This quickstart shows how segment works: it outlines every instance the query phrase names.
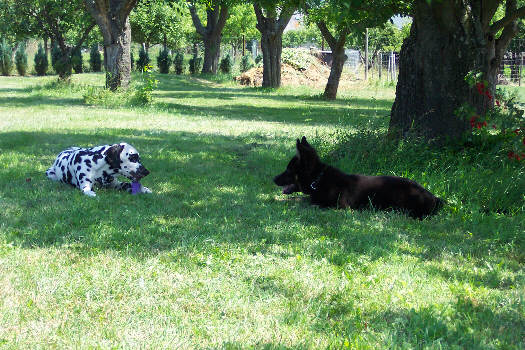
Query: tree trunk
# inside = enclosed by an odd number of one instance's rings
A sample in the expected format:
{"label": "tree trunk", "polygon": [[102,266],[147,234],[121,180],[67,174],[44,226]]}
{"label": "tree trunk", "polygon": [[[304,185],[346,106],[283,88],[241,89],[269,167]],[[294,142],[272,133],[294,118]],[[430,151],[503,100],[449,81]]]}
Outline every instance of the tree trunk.
{"label": "tree trunk", "polygon": [[212,1],[210,6],[207,9],[207,20],[206,27],[203,26],[197,14],[195,4],[191,4],[189,8],[193,23],[197,32],[203,40],[204,44],[204,58],[202,70],[202,73],[209,73],[216,74],[218,69],[220,56],[220,46],[223,30],[227,20],[229,7],[224,2]]}
{"label": "tree trunk", "polygon": [[[456,116],[456,110],[467,103],[476,109],[477,113],[483,113],[494,104],[490,95],[494,95],[498,68],[508,41],[509,34],[507,26],[497,41],[492,33],[496,28],[489,23],[498,6],[482,8],[478,2],[472,1],[472,4],[450,0],[436,1],[429,3],[425,0],[417,0],[414,10],[414,17],[409,37],[403,43],[400,58],[400,69],[395,101],[392,108],[389,130],[389,136],[396,138],[403,138],[412,133],[428,139],[458,139],[468,128],[468,120],[472,115]],[[488,90],[491,94],[479,94],[476,88],[470,87],[465,80],[468,72],[479,71],[488,83]]]}
{"label": "tree trunk", "polygon": [[261,32],[261,49],[263,56],[263,78],[262,87],[280,87],[281,83],[281,64],[282,42],[282,35],[284,30],[295,10],[295,7],[289,6],[284,6],[281,10],[279,17],[272,11],[268,11],[267,16],[264,16],[262,9],[257,3],[253,3],[257,19],[256,27]]}
{"label": "tree trunk", "polygon": [[114,91],[119,87],[126,87],[129,85],[131,70],[130,48],[131,38],[131,33],[129,21],[129,14],[138,1],[136,0],[83,0],[91,14],[95,19],[101,31],[104,41],[104,47],[106,75],[106,86]]}
{"label": "tree trunk", "polygon": [[344,49],[344,47],[336,49],[338,51],[332,51],[332,64],[330,73],[324,92],[324,98],[331,100],[335,100],[337,95],[338,88],[344,65],[344,64],[347,59]]}
{"label": "tree trunk", "polygon": [[338,33],[339,35],[337,39],[332,35],[324,21],[320,21],[316,23],[322,35],[323,39],[325,39],[329,45],[332,51],[331,66],[331,70],[324,93],[325,99],[335,100],[337,95],[338,88],[345,62],[347,59],[345,52],[345,45],[349,32],[349,28],[343,28]]}
{"label": "tree trunk", "polygon": [[119,87],[127,87],[129,84],[131,72],[131,62],[130,51],[131,33],[129,23],[129,19],[127,19],[125,26],[121,31],[119,28],[113,28],[112,37],[116,39],[114,43],[107,45],[105,43],[106,63],[106,87],[115,90]]}
{"label": "tree trunk", "polygon": [[203,64],[202,73],[210,73],[215,74],[218,70],[220,55],[220,50],[221,36],[214,36],[208,35],[204,40],[204,59]]}
{"label": "tree trunk", "polygon": [[272,35],[273,33],[265,31],[261,33],[261,48],[263,55],[263,77],[262,86],[265,87],[274,87],[272,88],[280,87],[281,83],[281,65],[282,43],[282,35]]}

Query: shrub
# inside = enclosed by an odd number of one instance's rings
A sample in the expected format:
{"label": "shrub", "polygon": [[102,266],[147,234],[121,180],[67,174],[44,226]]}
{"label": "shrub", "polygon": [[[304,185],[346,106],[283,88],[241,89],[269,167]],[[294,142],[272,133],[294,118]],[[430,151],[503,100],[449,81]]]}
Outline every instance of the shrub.
{"label": "shrub", "polygon": [[221,72],[226,73],[230,73],[232,68],[232,62],[229,54],[227,54],[220,62],[220,68]]}
{"label": "shrub", "polygon": [[152,67],[151,65],[147,65],[143,68],[142,81],[141,85],[137,88],[135,93],[131,101],[131,105],[138,105],[142,106],[150,104],[153,100],[152,92],[158,85],[158,80],[154,78]]}
{"label": "shrub", "polygon": [[167,48],[165,49],[161,49],[158,56],[157,57],[157,64],[160,73],[165,74],[169,73],[169,68],[171,64],[172,59],[168,49]]}
{"label": "shrub", "polygon": [[74,50],[73,49],[71,56],[71,61],[73,69],[77,74],[83,73],[83,60],[81,50],[82,49],[78,48]]}
{"label": "shrub", "polygon": [[55,71],[55,72],[57,71],[55,67],[57,62],[61,55],[61,53],[60,49],[56,43],[54,43],[51,49],[51,65]]}
{"label": "shrub", "polygon": [[102,64],[101,56],[99,51],[98,48],[98,43],[96,43],[92,45],[90,52],[90,57],[89,61],[90,67],[92,72],[101,72]]}
{"label": "shrub", "polygon": [[144,71],[145,67],[150,64],[150,58],[148,52],[143,48],[145,47],[141,47],[141,48],[139,51],[139,58],[137,61],[137,69],[141,71]]}
{"label": "shrub", "polygon": [[0,41],[0,70],[2,74],[6,76],[10,75],[11,71],[12,71],[13,67],[12,53],[10,45],[4,40],[3,39],[1,43]]}
{"label": "shrub", "polygon": [[179,75],[183,73],[184,67],[183,68],[184,55],[179,50],[176,55],[173,62],[174,63],[175,73]]}
{"label": "shrub", "polygon": [[196,74],[200,70],[202,61],[202,58],[198,56],[194,55],[189,61],[189,70],[191,74]]}
{"label": "shrub", "polygon": [[26,47],[25,43],[22,43],[19,47],[15,55],[15,62],[17,71],[20,76],[25,76],[27,72],[28,63],[27,60],[27,55],[25,51]]}
{"label": "shrub", "polygon": [[254,66],[254,62],[250,54],[243,56],[240,63],[240,70],[241,72],[245,72]]}
{"label": "shrub", "polygon": [[59,76],[62,79],[66,78],[70,76],[72,71],[71,56],[67,53],[63,53],[61,49],[55,44],[52,49],[52,65],[55,71]]}
{"label": "shrub", "polygon": [[37,53],[36,53],[34,58],[35,70],[38,76],[42,76],[46,75],[48,68],[48,60],[44,50],[41,44],[39,44],[39,47]]}
{"label": "shrub", "polygon": [[255,59],[255,64],[259,65],[259,64],[262,60],[263,58],[261,54],[258,54]]}

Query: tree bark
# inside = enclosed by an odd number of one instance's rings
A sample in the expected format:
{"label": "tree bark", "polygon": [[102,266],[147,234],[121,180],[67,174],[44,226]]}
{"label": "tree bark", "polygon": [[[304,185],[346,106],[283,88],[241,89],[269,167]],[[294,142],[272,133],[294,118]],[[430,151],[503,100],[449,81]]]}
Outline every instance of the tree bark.
{"label": "tree bark", "polygon": [[265,16],[260,5],[254,2],[254,8],[257,19],[256,27],[261,32],[261,49],[263,56],[263,79],[262,86],[275,88],[281,86],[281,64],[282,42],[282,35],[284,30],[296,8],[290,5],[282,7],[279,17],[274,13],[269,13]]}
{"label": "tree bark", "polygon": [[197,14],[194,2],[190,2],[190,7],[189,7],[192,20],[198,34],[202,37],[204,44],[204,58],[202,70],[202,73],[211,73],[216,74],[218,69],[220,56],[220,48],[222,33],[228,17],[228,11],[229,9],[227,5],[216,1],[217,2],[212,2],[211,6],[207,8],[207,20],[206,27],[203,26]]}
{"label": "tree bark", "polygon": [[336,99],[338,88],[344,65],[347,59],[345,52],[345,44],[349,31],[346,29],[341,30],[337,39],[330,32],[325,22],[320,20],[317,25],[323,37],[329,45],[332,51],[332,61],[330,74],[324,91],[324,98],[332,100]]}
{"label": "tree bark", "polygon": [[129,85],[131,70],[130,48],[131,38],[131,33],[129,21],[129,14],[136,4],[138,0],[84,0],[85,4],[97,23],[101,31],[104,41],[104,50],[106,74],[106,86],[114,91],[119,87],[126,87]]}
{"label": "tree bark", "polygon": [[[389,135],[394,138],[403,138],[412,133],[430,140],[458,139],[468,128],[469,115],[457,116],[456,110],[467,103],[481,114],[494,105],[493,99],[485,94],[479,94],[476,88],[470,87],[464,79],[469,72],[480,71],[488,84],[488,90],[493,97],[496,84],[498,69],[505,50],[510,40],[515,34],[516,4],[515,0],[507,1],[506,21],[499,21],[491,25],[490,22],[498,7],[499,1],[484,1],[482,7],[479,1],[467,1],[459,2],[452,0],[435,1],[417,0],[414,6],[414,17],[409,37],[403,43],[400,58],[400,68],[395,101],[392,108],[389,130]],[[502,34],[496,39],[494,34],[503,28]]]}

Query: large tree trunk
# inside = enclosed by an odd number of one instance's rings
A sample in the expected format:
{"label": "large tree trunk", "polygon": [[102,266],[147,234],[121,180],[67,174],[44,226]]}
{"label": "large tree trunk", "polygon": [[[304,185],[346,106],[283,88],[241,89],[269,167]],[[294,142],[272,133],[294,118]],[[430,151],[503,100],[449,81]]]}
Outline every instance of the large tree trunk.
{"label": "large tree trunk", "polygon": [[202,73],[211,73],[215,74],[218,70],[220,55],[220,50],[221,36],[209,36],[203,39],[204,43],[204,57],[203,64]]}
{"label": "large tree trunk", "polygon": [[129,14],[138,1],[136,0],[84,0],[88,9],[96,21],[101,31],[104,42],[104,47],[106,75],[106,87],[115,90],[119,87],[126,87],[129,85],[131,70],[130,48],[131,38],[131,33],[129,21]]}
{"label": "large tree trunk", "polygon": [[267,11],[267,16],[264,16],[262,9],[257,3],[253,3],[257,19],[256,27],[261,32],[261,49],[263,56],[263,78],[262,87],[280,87],[281,83],[281,64],[282,42],[282,35],[284,30],[295,10],[295,7],[289,6],[284,6],[281,10],[279,19],[274,11]]}
{"label": "large tree trunk", "polygon": [[261,32],[261,47],[263,59],[263,76],[262,87],[280,87],[281,83],[281,65],[282,43],[282,33],[279,35],[274,35],[270,32]]}
{"label": "large tree trunk", "polygon": [[119,87],[127,87],[129,84],[131,72],[131,59],[130,54],[131,32],[129,22],[127,18],[123,29],[113,26],[111,36],[115,39],[113,43],[107,44],[105,42],[106,64],[105,68],[106,72],[106,87],[115,90]]}
{"label": "large tree trunk", "polygon": [[[414,17],[410,34],[403,44],[400,57],[400,70],[395,99],[392,109],[389,131],[390,136],[401,139],[411,133],[430,139],[458,139],[468,128],[469,115],[457,116],[456,110],[467,103],[476,109],[478,113],[483,113],[494,104],[493,98],[499,65],[509,41],[513,35],[515,24],[507,25],[497,40],[494,35],[499,29],[489,23],[497,8],[498,2],[482,7],[478,0],[459,2],[452,0],[435,1],[417,0],[414,10]],[[469,86],[465,79],[468,72],[481,71],[484,80],[488,82],[488,94],[480,94],[477,89]],[[515,11],[515,0],[509,0],[507,4],[507,13]],[[515,15],[510,15],[507,20]]]}
{"label": "large tree trunk", "polygon": [[204,58],[202,70],[202,73],[217,73],[220,56],[220,46],[222,34],[228,15],[228,11],[229,9],[227,5],[218,1],[212,1],[211,6],[207,8],[207,20],[206,27],[203,26],[198,16],[194,3],[190,3],[190,7],[189,7],[192,20],[198,34],[202,37],[204,44]]}

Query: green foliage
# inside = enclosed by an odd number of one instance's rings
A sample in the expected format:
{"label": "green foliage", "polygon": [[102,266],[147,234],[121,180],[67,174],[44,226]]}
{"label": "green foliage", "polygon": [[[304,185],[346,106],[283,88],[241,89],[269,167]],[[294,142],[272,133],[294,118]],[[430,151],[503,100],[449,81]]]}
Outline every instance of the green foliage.
{"label": "green foliage", "polygon": [[28,61],[26,51],[26,46],[25,42],[22,42],[19,46],[16,52],[15,57],[15,63],[17,71],[20,76],[25,76],[27,72],[28,65]]}
{"label": "green foliage", "polygon": [[149,53],[145,50],[143,46],[142,45],[139,51],[139,57],[137,61],[137,70],[142,71],[144,70],[147,65],[149,65],[150,61]]}
{"label": "green foliage", "polygon": [[254,61],[251,55],[251,53],[249,53],[241,58],[240,66],[240,70],[241,72],[245,72],[250,69],[254,66]]}
{"label": "green foliage", "polygon": [[160,73],[165,74],[169,73],[169,69],[172,62],[172,59],[168,49],[166,47],[165,49],[161,49],[158,56],[157,57],[157,64]]}
{"label": "green foliage", "polygon": [[71,56],[71,61],[73,69],[77,74],[83,73],[83,60],[82,53],[80,48],[76,48],[78,49],[73,50]]}
{"label": "green foliage", "polygon": [[223,37],[222,42],[239,46],[242,46],[242,38],[244,35],[245,42],[248,43],[254,39],[259,39],[260,35],[256,27],[256,18],[252,3],[236,2],[234,6],[231,6],[228,12],[229,16],[222,33]]}
{"label": "green foliage", "polygon": [[318,28],[313,24],[309,23],[304,26],[294,30],[289,30],[283,33],[282,43],[283,47],[288,47],[292,48],[299,47],[303,47],[312,45],[317,47],[321,47],[322,43],[322,36]]}
{"label": "green foliage", "polygon": [[41,44],[39,44],[38,50],[34,58],[34,64],[35,70],[38,76],[42,76],[46,75],[49,66],[48,65],[48,59],[44,49],[43,48]]}
{"label": "green foliage", "polygon": [[148,43],[149,45],[164,44],[168,47],[175,48],[183,47],[187,45],[187,39],[193,30],[190,16],[184,16],[183,7],[181,3],[174,1],[162,1],[140,1],[131,13],[130,18],[131,33],[133,42],[140,43]]}
{"label": "green foliage", "polygon": [[173,62],[175,70],[175,73],[178,75],[182,74],[184,70],[184,56],[182,52],[181,51],[177,51]]}
{"label": "green foliage", "polygon": [[130,54],[131,70],[133,71],[135,68],[134,54],[132,50],[130,50]]}
{"label": "green foliage", "polygon": [[263,58],[261,54],[258,54],[255,58],[255,64],[258,65],[262,62]]}
{"label": "green foliage", "polygon": [[222,73],[230,73],[232,69],[232,61],[229,54],[228,53],[225,57],[224,56],[220,62],[220,69]]}
{"label": "green foliage", "polygon": [[[406,23],[401,30],[388,21],[387,22],[377,27],[369,29],[369,35],[368,46],[371,57],[375,56],[378,51],[389,52],[391,51],[400,52],[403,41],[410,32],[405,29],[410,27],[411,23]],[[364,52],[365,48],[365,36],[360,32],[357,32],[350,34],[347,42],[347,46],[352,47],[357,47]]]}
{"label": "green foliage", "polygon": [[6,76],[10,75],[13,68],[12,49],[5,39],[1,39],[3,40],[0,43],[0,71],[2,75]]}
{"label": "green foliage", "polygon": [[101,55],[98,48],[98,43],[94,43],[91,47],[90,52],[90,56],[89,60],[90,68],[92,72],[101,72],[102,66],[102,62]]}
{"label": "green foliage", "polygon": [[317,59],[311,55],[308,49],[295,48],[297,49],[287,48],[282,49],[282,62],[290,65],[296,69],[303,71],[309,68],[311,64],[315,63]]}

